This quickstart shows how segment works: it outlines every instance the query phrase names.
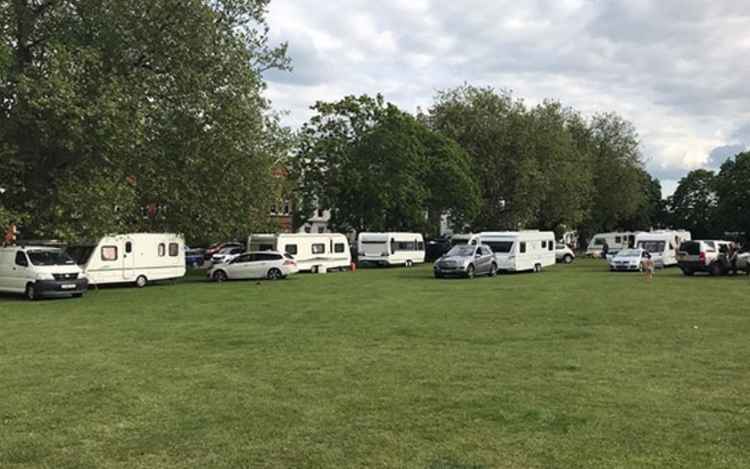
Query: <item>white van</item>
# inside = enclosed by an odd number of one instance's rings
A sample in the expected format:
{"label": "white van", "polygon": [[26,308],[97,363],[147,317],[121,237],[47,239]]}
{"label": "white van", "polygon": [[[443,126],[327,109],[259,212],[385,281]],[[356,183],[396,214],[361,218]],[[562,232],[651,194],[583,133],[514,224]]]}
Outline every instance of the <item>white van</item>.
{"label": "white van", "polygon": [[351,267],[351,254],[348,239],[343,234],[333,233],[284,233],[280,234],[251,234],[247,241],[247,252],[275,251],[292,255],[300,271],[315,272],[326,272],[332,270],[343,270]]}
{"label": "white van", "polygon": [[663,267],[667,267],[677,265],[677,251],[682,242],[691,240],[691,232],[680,230],[675,231],[667,230],[658,230],[660,231],[644,232],[637,235],[636,240],[636,247],[641,248],[650,253],[656,264]]}
{"label": "white van", "polygon": [[480,244],[489,246],[494,253],[497,266],[499,271],[514,272],[529,271],[540,272],[546,267],[556,265],[556,246],[554,233],[535,230],[526,230],[513,232],[482,232],[472,238],[470,244]]}
{"label": "white van", "polygon": [[83,272],[69,256],[62,249],[38,246],[0,247],[0,292],[24,294],[30,301],[42,297],[65,297],[69,296],[80,297],[85,293],[88,287],[88,280]]}
{"label": "white van", "polygon": [[423,236],[418,233],[403,233],[392,232],[388,233],[360,233],[358,237],[358,246],[359,262],[364,265],[371,264],[387,266],[394,265],[404,265],[408,267],[425,262],[425,246]]}
{"label": "white van", "polygon": [[173,279],[183,277],[186,272],[185,247],[183,238],[178,234],[133,233],[107,236],[94,243],[86,243],[70,246],[66,251],[86,273],[91,284],[99,285],[125,283],[133,283],[140,288],[144,287],[148,282]]}
{"label": "white van", "polygon": [[609,233],[599,233],[594,236],[588,246],[586,252],[586,256],[591,257],[601,257],[603,248],[606,242],[610,254],[615,254],[621,249],[635,247],[635,242],[637,235],[641,232],[611,232]]}

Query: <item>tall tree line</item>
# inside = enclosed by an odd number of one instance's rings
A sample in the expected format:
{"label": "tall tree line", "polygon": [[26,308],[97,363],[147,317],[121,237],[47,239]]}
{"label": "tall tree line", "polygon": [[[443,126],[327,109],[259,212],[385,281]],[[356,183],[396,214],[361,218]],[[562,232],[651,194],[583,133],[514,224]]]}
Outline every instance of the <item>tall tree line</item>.
{"label": "tall tree line", "polygon": [[265,69],[289,67],[285,46],[270,47],[265,20],[267,0],[6,0],[0,2],[0,186],[0,223],[22,219],[26,237],[93,237],[104,233],[132,230],[173,230],[199,240],[228,237],[244,233],[266,224],[274,187],[270,169],[278,155],[288,151],[288,137],[269,112],[269,104],[262,96],[264,85],[261,74]]}
{"label": "tall tree line", "polygon": [[525,229],[538,228],[561,232],[577,229],[584,234],[617,229],[646,229],[662,223],[664,211],[660,184],[645,171],[636,131],[631,124],[612,112],[587,118],[554,100],[530,107],[507,92],[467,85],[438,93],[432,107],[413,118],[380,97],[347,97],[335,103],[317,103],[313,108],[315,114],[301,131],[301,142],[295,158],[296,175],[300,183],[300,223],[316,206],[331,209],[333,228],[344,230],[383,230],[416,229],[435,234],[439,229],[440,214],[448,214],[455,230]]}

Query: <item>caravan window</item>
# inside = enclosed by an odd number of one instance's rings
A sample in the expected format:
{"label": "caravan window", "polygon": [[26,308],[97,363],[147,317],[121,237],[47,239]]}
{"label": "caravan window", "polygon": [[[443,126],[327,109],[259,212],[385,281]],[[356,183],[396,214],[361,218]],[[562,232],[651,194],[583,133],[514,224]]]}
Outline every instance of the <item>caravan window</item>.
{"label": "caravan window", "polygon": [[132,251],[132,242],[128,241],[125,246],[125,252],[127,253],[131,253]]}
{"label": "caravan window", "polygon": [[298,246],[295,244],[287,244],[286,246],[285,244],[284,252],[285,252],[292,255],[297,255],[298,251]]}
{"label": "caravan window", "polygon": [[494,242],[486,241],[483,243],[490,247],[494,253],[510,253],[514,243],[511,241],[502,241]]}
{"label": "caravan window", "polygon": [[408,241],[406,242],[397,242],[395,243],[395,247],[393,248],[393,252],[400,251],[412,251],[416,250],[416,242]]}
{"label": "caravan window", "polygon": [[616,236],[615,239],[615,243],[617,244],[621,244],[622,242],[622,238],[620,236]]}
{"label": "caravan window", "polygon": [[321,243],[317,243],[312,245],[312,254],[324,254],[325,252],[325,244]]}
{"label": "caravan window", "polygon": [[345,251],[345,244],[343,243],[336,243],[334,246],[334,252],[337,253],[344,253]]}
{"label": "caravan window", "polygon": [[650,253],[661,253],[665,251],[666,241],[641,241],[638,243],[638,247],[642,248],[646,251]]}
{"label": "caravan window", "polygon": [[547,241],[542,241],[541,244],[542,249],[547,249]]}
{"label": "caravan window", "polygon": [[103,246],[101,249],[101,261],[116,261],[118,258],[118,248],[115,246]]}
{"label": "caravan window", "polygon": [[606,243],[605,242],[603,238],[595,238],[593,242],[593,245],[596,246],[602,246]]}
{"label": "caravan window", "polygon": [[179,253],[179,244],[177,243],[170,243],[169,246],[169,253],[170,257],[177,257]]}
{"label": "caravan window", "polygon": [[424,246],[424,242],[422,241],[418,241],[417,244],[417,250],[419,251],[423,251],[425,250]]}
{"label": "caravan window", "polygon": [[549,251],[553,251],[554,249],[554,245],[553,241],[549,241],[548,244],[548,249]]}
{"label": "caravan window", "polygon": [[166,254],[166,247],[164,243],[160,243],[158,246],[158,256],[160,257],[164,257]]}
{"label": "caravan window", "polygon": [[520,253],[526,253],[526,242],[521,242],[520,245]]}

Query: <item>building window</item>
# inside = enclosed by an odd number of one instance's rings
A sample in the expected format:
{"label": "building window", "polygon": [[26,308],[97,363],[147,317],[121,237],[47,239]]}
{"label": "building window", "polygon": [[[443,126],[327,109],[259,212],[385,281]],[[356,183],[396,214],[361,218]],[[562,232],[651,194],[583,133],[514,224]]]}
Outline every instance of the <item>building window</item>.
{"label": "building window", "polygon": [[158,256],[160,257],[164,257],[166,254],[166,247],[164,243],[160,243],[158,246]]}
{"label": "building window", "polygon": [[345,251],[345,244],[343,243],[337,243],[334,245],[334,249],[335,253],[344,253]]}
{"label": "building window", "polygon": [[520,253],[526,253],[526,242],[521,242],[520,245]]}
{"label": "building window", "polygon": [[324,254],[325,252],[325,244],[321,243],[317,243],[319,244],[313,244],[312,247],[312,254]]}
{"label": "building window", "polygon": [[178,243],[170,243],[169,246],[169,255],[172,257],[177,257],[179,253],[179,247]]}
{"label": "building window", "polygon": [[118,260],[118,248],[115,246],[103,246],[101,249],[101,257],[102,261],[110,262]]}
{"label": "building window", "polygon": [[291,255],[297,255],[298,251],[298,246],[295,244],[289,244],[285,246],[285,252]]}

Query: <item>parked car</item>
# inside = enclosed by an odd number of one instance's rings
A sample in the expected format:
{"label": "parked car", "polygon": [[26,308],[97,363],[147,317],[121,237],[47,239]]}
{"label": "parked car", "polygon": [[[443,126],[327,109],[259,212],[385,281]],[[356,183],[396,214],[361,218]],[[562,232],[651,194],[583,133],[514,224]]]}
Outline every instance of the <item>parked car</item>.
{"label": "parked car", "polygon": [[569,247],[563,243],[557,243],[555,253],[557,263],[571,264],[574,260],[576,256],[574,251]]}
{"label": "parked car", "polygon": [[472,278],[478,275],[496,276],[498,267],[494,257],[494,254],[489,246],[483,245],[459,245],[453,247],[443,256],[436,261],[433,267],[435,278],[442,278],[448,276],[463,276],[468,278]]}
{"label": "parked car", "polygon": [[750,275],[750,252],[743,252],[745,253],[738,254],[736,260],[736,270],[745,272],[746,274]]}
{"label": "parked car", "polygon": [[433,262],[440,258],[448,252],[452,246],[449,238],[437,238],[426,241],[426,251],[425,262]]}
{"label": "parked car", "polygon": [[713,275],[721,275],[726,272],[725,257],[723,259],[721,254],[726,253],[730,244],[728,241],[710,240],[695,240],[693,241],[686,241],[680,244],[677,254],[677,262],[684,275],[691,276],[697,272],[707,272]]}
{"label": "parked car", "polygon": [[196,249],[186,248],[186,268],[198,268],[202,266],[204,262],[205,258],[205,249]]}
{"label": "parked car", "polygon": [[216,264],[228,262],[237,257],[245,251],[243,247],[226,247],[211,256],[211,260],[212,264]]}
{"label": "parked car", "polygon": [[55,248],[30,246],[26,247],[14,247],[0,248],[0,292],[24,294],[26,298],[32,301],[42,297],[81,297],[88,289],[88,278],[73,259],[60,249]]}
{"label": "parked car", "polygon": [[245,246],[239,242],[223,242],[221,243],[217,243],[210,246],[205,250],[204,259],[209,261],[215,253],[216,254],[223,249],[228,248],[234,248],[238,247],[242,248]]}
{"label": "parked car", "polygon": [[649,252],[642,248],[634,248],[630,249],[621,249],[616,255],[608,257],[610,271],[642,271],[642,261],[649,256]]}
{"label": "parked car", "polygon": [[213,265],[208,272],[209,279],[219,282],[228,280],[251,279],[263,279],[276,280],[284,278],[299,271],[296,261],[288,254],[272,251],[264,251],[262,252],[255,252],[245,253],[227,262]]}

